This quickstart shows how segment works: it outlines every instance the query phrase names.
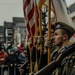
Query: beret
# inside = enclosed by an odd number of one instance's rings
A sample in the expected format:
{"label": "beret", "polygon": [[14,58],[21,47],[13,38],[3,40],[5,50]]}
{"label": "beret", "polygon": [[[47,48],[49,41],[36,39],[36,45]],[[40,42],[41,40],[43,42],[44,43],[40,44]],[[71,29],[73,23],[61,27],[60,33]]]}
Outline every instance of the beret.
{"label": "beret", "polygon": [[69,34],[70,32],[70,38],[75,32],[74,28],[67,24],[62,22],[56,22],[55,25],[55,31],[57,29],[61,29],[66,30]]}

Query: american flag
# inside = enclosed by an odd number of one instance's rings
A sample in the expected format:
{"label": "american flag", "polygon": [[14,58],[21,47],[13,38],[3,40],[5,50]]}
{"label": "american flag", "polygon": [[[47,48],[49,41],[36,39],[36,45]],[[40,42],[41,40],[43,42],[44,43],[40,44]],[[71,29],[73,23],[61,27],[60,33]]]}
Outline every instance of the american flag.
{"label": "american flag", "polygon": [[24,0],[23,3],[24,3],[23,6],[24,16],[26,21],[27,35],[28,41],[30,44],[30,49],[33,45],[33,37],[35,33],[35,23],[36,25],[35,20],[35,11],[34,6],[35,8],[34,0]]}

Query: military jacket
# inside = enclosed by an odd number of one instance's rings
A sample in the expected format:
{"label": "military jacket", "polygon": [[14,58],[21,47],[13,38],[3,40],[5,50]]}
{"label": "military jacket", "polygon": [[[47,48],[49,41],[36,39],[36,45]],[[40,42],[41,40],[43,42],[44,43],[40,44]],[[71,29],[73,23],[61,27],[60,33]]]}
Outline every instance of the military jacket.
{"label": "military jacket", "polygon": [[[61,63],[61,67],[59,67],[51,74],[49,75],[75,75],[75,53],[70,54],[69,56],[65,57]],[[52,60],[56,60],[56,58],[57,58],[59,54],[58,55],[58,50],[57,49],[53,52],[51,60],[52,58]]]}

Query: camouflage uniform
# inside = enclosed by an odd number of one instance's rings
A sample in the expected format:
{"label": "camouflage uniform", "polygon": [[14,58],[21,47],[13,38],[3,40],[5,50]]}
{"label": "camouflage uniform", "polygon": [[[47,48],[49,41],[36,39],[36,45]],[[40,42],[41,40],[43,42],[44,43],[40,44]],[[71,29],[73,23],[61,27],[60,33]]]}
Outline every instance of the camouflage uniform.
{"label": "camouflage uniform", "polygon": [[66,63],[64,66],[62,75],[75,75],[75,53],[73,53],[67,58]]}
{"label": "camouflage uniform", "polygon": [[[62,62],[61,63],[61,67],[59,67],[51,74],[49,75],[75,75],[75,53],[72,53],[72,54],[64,58]],[[57,60],[55,59],[59,56],[58,51],[57,49],[53,52],[52,57],[51,59],[53,60]]]}
{"label": "camouflage uniform", "polygon": [[[75,73],[75,58],[72,58],[74,56],[75,57],[75,54],[73,52],[72,54],[64,58],[62,62],[61,63],[61,67],[59,67],[54,71],[52,75],[75,75],[74,71]],[[74,29],[67,25],[63,23],[59,22],[57,23],[56,24],[55,29],[62,29],[67,31],[70,35],[68,35],[69,40],[74,33],[75,32]],[[59,55],[59,51],[58,53],[59,50],[60,49],[56,50],[55,49],[54,54],[52,51],[53,55],[52,53],[52,58],[50,59],[55,60],[56,60]],[[68,45],[67,44],[67,46],[68,46]]]}

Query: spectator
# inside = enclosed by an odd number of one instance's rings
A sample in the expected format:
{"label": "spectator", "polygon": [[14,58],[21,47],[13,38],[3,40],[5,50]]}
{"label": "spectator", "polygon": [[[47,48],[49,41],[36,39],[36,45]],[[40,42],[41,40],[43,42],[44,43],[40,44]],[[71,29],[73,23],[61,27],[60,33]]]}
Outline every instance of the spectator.
{"label": "spectator", "polygon": [[[22,54],[21,52],[18,58],[19,59],[21,64],[25,63],[28,59],[27,48],[22,48],[23,52],[22,50]],[[20,69],[20,71],[24,70],[23,74],[21,75],[28,75],[28,68],[26,67],[23,68],[25,69]]]}
{"label": "spectator", "polygon": [[18,57],[20,53],[20,52],[18,48],[16,47],[14,47],[15,53]]}
{"label": "spectator", "polygon": [[8,45],[7,49],[12,49],[14,45],[14,42],[10,42],[9,47]]}
{"label": "spectator", "polygon": [[10,54],[8,54],[7,63],[9,66],[9,75],[14,75],[14,66],[16,68],[18,62],[18,58],[16,54],[15,56],[15,52],[13,48],[11,49],[10,50]]}
{"label": "spectator", "polygon": [[5,44],[2,40],[0,43],[0,46],[4,47],[4,52],[5,50]]}
{"label": "spectator", "polygon": [[[6,52],[4,50],[4,46],[0,46],[0,66],[1,64],[0,70],[1,71],[1,66],[3,69],[4,70],[5,70],[4,66],[6,62],[7,56]],[[0,71],[0,74],[2,73]]]}
{"label": "spectator", "polygon": [[22,52],[22,48],[24,48],[24,43],[22,42],[19,48],[20,52]]}

